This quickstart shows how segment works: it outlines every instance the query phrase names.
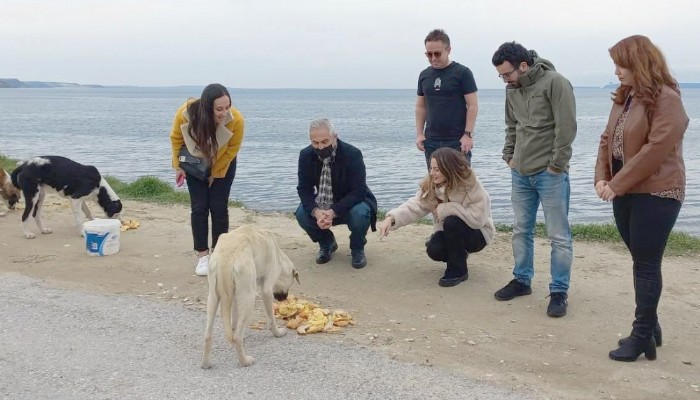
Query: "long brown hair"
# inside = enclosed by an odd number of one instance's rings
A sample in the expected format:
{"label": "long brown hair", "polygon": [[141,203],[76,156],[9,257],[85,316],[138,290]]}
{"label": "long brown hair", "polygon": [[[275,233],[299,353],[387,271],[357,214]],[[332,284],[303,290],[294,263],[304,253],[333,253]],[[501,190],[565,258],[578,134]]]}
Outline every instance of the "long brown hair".
{"label": "long brown hair", "polygon": [[[469,188],[474,184],[475,179],[469,164],[464,155],[458,151],[451,148],[440,148],[431,153],[431,159],[435,159],[438,167],[446,180],[444,184],[446,194],[457,188],[464,187]],[[420,188],[423,194],[427,194],[426,200],[431,201],[435,201],[435,191],[436,187],[429,173],[420,183]]]}
{"label": "long brown hair", "polygon": [[206,86],[203,90],[201,97],[188,105],[187,110],[190,118],[188,130],[188,133],[195,142],[198,148],[212,164],[214,163],[218,147],[216,136],[216,123],[214,115],[214,101],[223,96],[228,97],[230,104],[231,98],[226,87],[220,84],[215,83]]}
{"label": "long brown hair", "polygon": [[680,91],[676,80],[671,75],[665,57],[658,47],[653,44],[648,37],[640,35],[634,35],[621,40],[609,49],[609,54],[616,65],[629,70],[634,74],[634,86],[620,85],[613,94],[613,101],[617,104],[623,104],[631,92],[634,91],[634,98],[646,107],[648,115],[652,110],[664,86],[668,86],[680,95]]}

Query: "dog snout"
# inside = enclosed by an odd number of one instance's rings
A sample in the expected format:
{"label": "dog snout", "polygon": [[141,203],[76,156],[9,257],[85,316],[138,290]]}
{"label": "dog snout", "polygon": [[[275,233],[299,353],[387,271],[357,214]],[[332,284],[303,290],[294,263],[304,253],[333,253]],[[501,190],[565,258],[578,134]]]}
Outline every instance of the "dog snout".
{"label": "dog snout", "polygon": [[286,292],[275,292],[273,293],[274,297],[277,301],[282,301],[286,300],[288,296],[288,292],[284,291]]}
{"label": "dog snout", "polygon": [[8,207],[10,210],[14,210],[15,209],[15,205],[19,202],[19,197],[15,195],[12,195],[8,200]]}

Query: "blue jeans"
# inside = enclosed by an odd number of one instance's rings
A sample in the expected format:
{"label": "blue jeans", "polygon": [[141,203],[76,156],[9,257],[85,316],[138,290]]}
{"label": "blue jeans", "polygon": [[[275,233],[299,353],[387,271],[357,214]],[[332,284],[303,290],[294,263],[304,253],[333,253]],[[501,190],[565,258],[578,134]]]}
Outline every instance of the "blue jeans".
{"label": "blue jeans", "polygon": [[[344,224],[347,225],[350,231],[350,250],[363,250],[366,243],[366,235],[371,223],[371,206],[365,202],[360,202],[349,210],[346,216],[333,218],[332,226]],[[303,206],[300,204],[295,213],[297,221],[302,229],[306,232],[313,242],[318,243],[321,248],[330,248],[335,240],[333,233],[330,229],[322,229],[318,227],[316,219],[304,210]]]}
{"label": "blue jeans", "polygon": [[[461,152],[461,144],[459,139],[455,140],[445,140],[429,139],[425,139],[423,143],[424,149],[424,153],[428,170],[430,170],[430,161],[432,153],[439,148],[448,147],[456,150]],[[471,163],[472,154],[471,151],[465,154],[467,160],[471,166]]]}
{"label": "blue jeans", "polygon": [[568,292],[573,255],[571,230],[568,219],[570,192],[569,176],[567,172],[553,174],[547,170],[525,177],[512,168],[512,203],[514,211],[514,219],[512,246],[515,263],[513,275],[521,283],[530,287],[534,273],[534,234],[538,207],[541,202],[545,218],[546,229],[552,248],[550,261],[551,281],[549,286],[550,292]]}

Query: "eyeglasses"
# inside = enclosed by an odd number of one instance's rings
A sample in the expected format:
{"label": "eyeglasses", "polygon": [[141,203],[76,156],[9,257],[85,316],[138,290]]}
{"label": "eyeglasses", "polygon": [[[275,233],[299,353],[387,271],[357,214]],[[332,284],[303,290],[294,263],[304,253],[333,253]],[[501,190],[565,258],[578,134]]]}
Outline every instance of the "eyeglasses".
{"label": "eyeglasses", "polygon": [[498,77],[504,80],[509,79],[511,74],[512,74],[519,69],[518,68],[514,68],[513,70],[507,73],[499,74]]}
{"label": "eyeglasses", "polygon": [[439,59],[443,53],[442,51],[437,51],[435,52],[425,52],[426,57],[430,59],[434,58],[438,58]]}

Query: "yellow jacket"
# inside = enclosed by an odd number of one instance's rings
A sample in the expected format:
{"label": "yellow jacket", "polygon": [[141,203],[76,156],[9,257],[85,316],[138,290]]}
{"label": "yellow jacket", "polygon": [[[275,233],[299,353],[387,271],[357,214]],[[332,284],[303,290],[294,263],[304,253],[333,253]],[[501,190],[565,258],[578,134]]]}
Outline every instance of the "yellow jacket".
{"label": "yellow jacket", "polygon": [[[231,106],[230,113],[221,125],[217,127],[216,135],[218,147],[215,161],[212,167],[211,174],[212,178],[224,178],[232,161],[237,155],[240,149],[244,134],[244,119],[241,113]],[[170,135],[172,147],[172,165],[175,169],[179,168],[179,164],[178,155],[181,148],[184,144],[190,153],[197,157],[201,157],[202,153],[197,149],[194,140],[187,134],[189,125],[189,116],[187,112],[187,106],[195,99],[189,99],[177,110]]]}

